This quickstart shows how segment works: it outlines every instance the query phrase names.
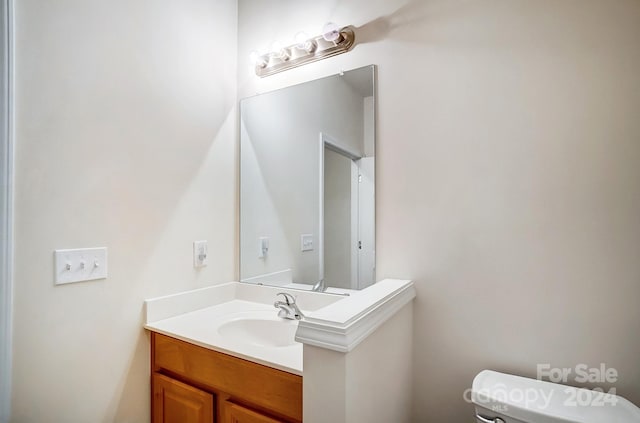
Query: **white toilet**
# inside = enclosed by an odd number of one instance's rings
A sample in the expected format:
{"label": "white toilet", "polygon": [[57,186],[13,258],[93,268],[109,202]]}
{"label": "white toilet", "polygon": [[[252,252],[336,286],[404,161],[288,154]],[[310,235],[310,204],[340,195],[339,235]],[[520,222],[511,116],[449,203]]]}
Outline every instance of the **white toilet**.
{"label": "white toilet", "polygon": [[472,400],[475,406],[476,422],[480,423],[640,423],[640,409],[629,401],[619,396],[537,380],[487,370],[483,370],[474,379],[472,389]]}

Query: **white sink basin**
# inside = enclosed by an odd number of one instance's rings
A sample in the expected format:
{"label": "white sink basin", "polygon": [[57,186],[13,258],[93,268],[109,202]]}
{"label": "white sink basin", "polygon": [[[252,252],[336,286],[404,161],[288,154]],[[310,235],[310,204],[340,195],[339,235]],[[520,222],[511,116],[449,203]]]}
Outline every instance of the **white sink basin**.
{"label": "white sink basin", "polygon": [[264,347],[278,348],[289,347],[298,345],[294,338],[297,328],[297,321],[280,319],[271,317],[274,313],[272,311],[271,316],[256,315],[259,313],[249,313],[245,316],[232,319],[225,322],[220,325],[217,330],[220,335],[226,339],[241,343]]}
{"label": "white sink basin", "polygon": [[[302,375],[302,357],[303,345],[295,340],[298,324],[297,320],[285,320],[278,317],[278,310],[274,307],[272,302],[267,304],[235,299],[156,322],[147,326],[152,330],[206,348],[245,359],[291,373]],[[275,294],[270,301],[275,301]]]}

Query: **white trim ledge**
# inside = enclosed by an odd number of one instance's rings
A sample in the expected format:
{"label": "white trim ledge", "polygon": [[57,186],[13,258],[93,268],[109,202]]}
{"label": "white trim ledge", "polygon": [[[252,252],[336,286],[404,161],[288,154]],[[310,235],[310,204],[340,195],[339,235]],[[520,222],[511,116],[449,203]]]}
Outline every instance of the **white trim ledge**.
{"label": "white trim ledge", "polygon": [[339,352],[348,353],[364,340],[415,298],[416,294],[413,282],[406,280],[394,280],[388,279],[379,282],[356,295],[342,300],[315,313],[309,315],[299,323],[296,335],[296,341],[306,344]]}

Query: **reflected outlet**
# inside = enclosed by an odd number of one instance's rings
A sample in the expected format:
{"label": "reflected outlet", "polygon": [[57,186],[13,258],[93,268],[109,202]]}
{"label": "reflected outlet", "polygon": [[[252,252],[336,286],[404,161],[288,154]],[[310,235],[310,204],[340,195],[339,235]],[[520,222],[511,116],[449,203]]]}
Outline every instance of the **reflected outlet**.
{"label": "reflected outlet", "polygon": [[193,248],[194,268],[198,268],[202,267],[207,266],[208,262],[208,244],[206,240],[199,241],[194,241]]}

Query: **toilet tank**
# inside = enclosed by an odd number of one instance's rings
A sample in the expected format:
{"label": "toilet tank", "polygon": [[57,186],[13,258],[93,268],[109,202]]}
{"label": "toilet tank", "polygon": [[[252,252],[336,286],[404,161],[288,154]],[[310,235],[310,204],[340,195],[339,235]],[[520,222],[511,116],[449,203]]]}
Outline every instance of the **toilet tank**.
{"label": "toilet tank", "polygon": [[640,409],[627,400],[619,396],[506,374],[484,369],[473,380],[471,399],[475,406],[476,422],[481,423],[622,423],[640,423]]}

